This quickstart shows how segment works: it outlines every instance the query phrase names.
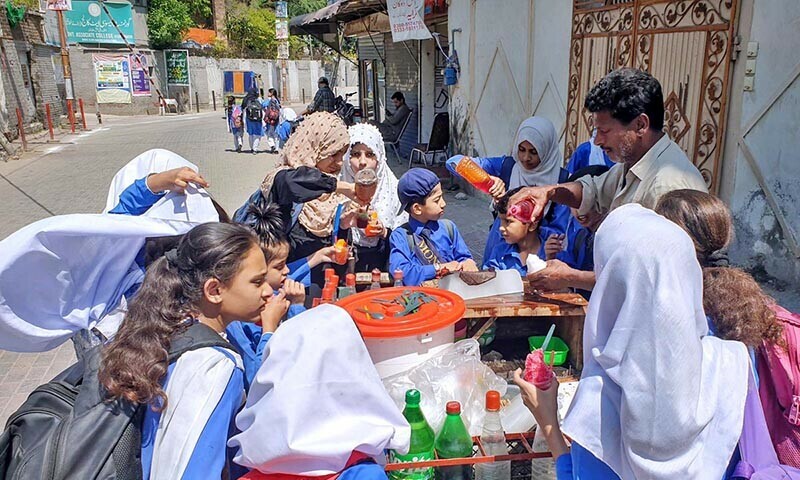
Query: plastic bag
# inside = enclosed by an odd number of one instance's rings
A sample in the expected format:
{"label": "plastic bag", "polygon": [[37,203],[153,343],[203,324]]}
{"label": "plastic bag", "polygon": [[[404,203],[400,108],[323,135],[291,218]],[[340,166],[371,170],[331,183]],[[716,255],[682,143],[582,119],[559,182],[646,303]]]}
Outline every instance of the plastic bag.
{"label": "plastic bag", "polygon": [[383,379],[384,386],[400,409],[404,408],[405,394],[407,390],[415,388],[421,392],[421,408],[428,422],[437,433],[440,429],[445,419],[445,406],[448,401],[460,401],[462,408],[462,417],[471,435],[480,435],[485,414],[485,396],[487,391],[495,390],[504,396],[508,383],[481,362],[479,343],[473,339],[466,339],[453,344],[425,362],[405,372]]}

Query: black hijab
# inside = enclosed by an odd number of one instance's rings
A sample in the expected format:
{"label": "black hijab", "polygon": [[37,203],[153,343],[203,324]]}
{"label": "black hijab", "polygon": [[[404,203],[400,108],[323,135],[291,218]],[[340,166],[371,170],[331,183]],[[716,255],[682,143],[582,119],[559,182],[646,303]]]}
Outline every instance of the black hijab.
{"label": "black hijab", "polygon": [[243,109],[246,108],[247,105],[250,101],[258,99],[259,93],[258,89],[256,87],[252,87],[245,96],[242,101],[241,105]]}

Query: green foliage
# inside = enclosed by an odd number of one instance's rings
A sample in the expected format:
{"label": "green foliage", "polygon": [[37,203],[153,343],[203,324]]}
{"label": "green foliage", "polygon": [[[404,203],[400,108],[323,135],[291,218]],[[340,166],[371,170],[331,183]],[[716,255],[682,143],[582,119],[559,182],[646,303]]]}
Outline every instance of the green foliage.
{"label": "green foliage", "polygon": [[213,24],[212,19],[213,12],[212,7],[211,0],[184,0],[184,2],[187,6],[190,14],[196,26],[209,28]]}
{"label": "green foliage", "polygon": [[25,7],[30,10],[37,11],[39,7],[39,0],[11,0],[11,4],[18,7]]}
{"label": "green foliage", "polygon": [[274,10],[268,8],[239,4],[229,8],[226,23],[226,34],[228,38],[230,51],[235,54],[242,57],[257,58],[277,58],[277,42],[275,36],[275,15]]}
{"label": "green foliage", "polygon": [[169,48],[177,45],[182,42],[183,35],[187,30],[195,25],[191,15],[188,3],[181,0],[151,0],[147,20],[150,43],[151,47],[158,49]]}

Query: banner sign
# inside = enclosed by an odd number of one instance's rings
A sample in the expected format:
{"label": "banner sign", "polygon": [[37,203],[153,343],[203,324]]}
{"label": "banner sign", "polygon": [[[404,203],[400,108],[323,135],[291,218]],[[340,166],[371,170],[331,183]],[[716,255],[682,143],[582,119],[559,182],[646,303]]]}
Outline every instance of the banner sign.
{"label": "banner sign", "polygon": [[275,1],[275,14],[277,18],[288,18],[288,1]]}
{"label": "banner sign", "polygon": [[276,39],[280,40],[284,40],[289,38],[289,34],[288,19],[276,19]]}
{"label": "banner sign", "polygon": [[67,11],[72,10],[72,0],[46,0],[46,9],[53,11]]}
{"label": "banner sign", "polygon": [[148,66],[147,56],[143,54],[131,54],[130,57],[132,88],[133,96],[151,96],[151,85],[146,73]]}
{"label": "banner sign", "polygon": [[167,85],[182,86],[190,86],[188,58],[188,50],[164,50],[166,67]]}
{"label": "banner sign", "polygon": [[[72,10],[64,13],[65,24],[69,43],[90,43],[113,44],[124,44],[124,42],[99,2],[94,1],[72,0]],[[135,43],[131,4],[127,2],[121,3],[104,3],[111,15],[119,26],[129,43]]]}
{"label": "banner sign", "polygon": [[97,99],[98,103],[131,103],[130,61],[128,55],[117,55],[93,54],[92,58],[95,66],[96,78]]}
{"label": "banner sign", "polygon": [[433,38],[423,20],[424,16],[425,0],[387,0],[387,8],[391,29],[393,42],[399,42],[409,40],[425,40]]}

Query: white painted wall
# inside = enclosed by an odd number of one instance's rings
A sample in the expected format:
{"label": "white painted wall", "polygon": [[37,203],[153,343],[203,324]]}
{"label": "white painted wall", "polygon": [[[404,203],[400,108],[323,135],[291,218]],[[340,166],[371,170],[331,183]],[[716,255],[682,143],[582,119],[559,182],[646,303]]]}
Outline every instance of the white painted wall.
{"label": "white painted wall", "polygon": [[[800,242],[800,137],[798,130],[800,123],[800,4],[795,0],[747,0],[742,3],[740,30],[743,50],[735,65],[731,96],[729,127],[723,164],[721,197],[730,205],[735,221],[736,238],[731,253],[735,263],[759,270],[783,283],[800,295],[800,261],[788,246],[787,235],[766,199],[764,188],[771,190],[788,228]],[[753,92],[743,92],[747,44],[752,41],[758,42]],[[748,162],[738,144],[744,134],[744,140],[751,150],[764,184],[759,183],[756,172]],[[766,112],[747,134],[745,130],[766,107]]]}
{"label": "white painted wall", "polygon": [[469,153],[481,155],[499,155],[510,153],[517,127],[522,120],[533,114],[547,116],[561,133],[565,125],[566,93],[569,66],[568,58],[571,23],[572,2],[544,0],[505,0],[501,2],[490,0],[452,0],[449,9],[449,28],[463,30],[454,36],[462,73],[457,86],[451,88],[451,129],[455,153]]}

